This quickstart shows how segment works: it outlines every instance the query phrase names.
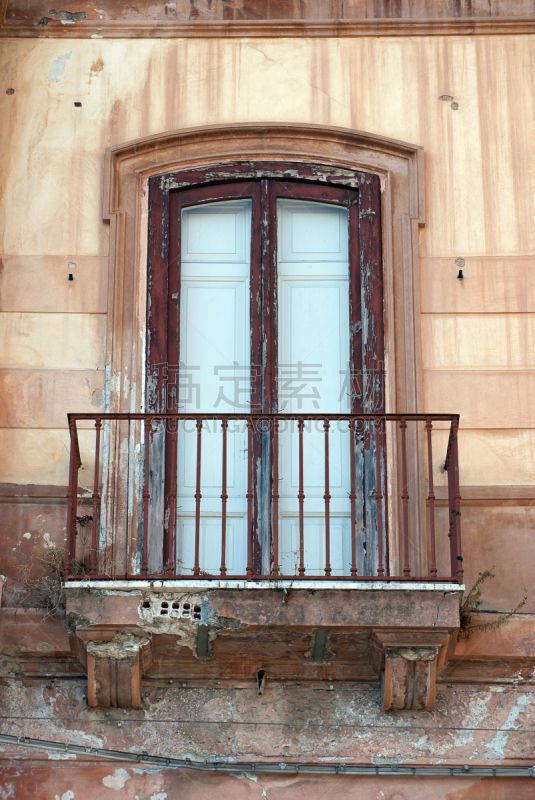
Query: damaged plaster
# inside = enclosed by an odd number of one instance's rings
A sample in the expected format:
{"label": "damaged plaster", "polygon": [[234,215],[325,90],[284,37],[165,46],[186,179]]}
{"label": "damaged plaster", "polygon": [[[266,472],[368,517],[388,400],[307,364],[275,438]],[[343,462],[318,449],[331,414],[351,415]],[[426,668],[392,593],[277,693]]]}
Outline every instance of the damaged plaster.
{"label": "damaged plaster", "polygon": [[24,674],[24,670],[19,662],[18,657],[21,649],[14,645],[4,645],[0,650],[0,677],[15,677]]}
{"label": "damaged plaster", "polygon": [[65,54],[57,56],[52,65],[52,70],[48,80],[49,83],[59,83],[61,78],[65,71],[66,66],[66,62],[70,59],[73,51],[72,50]]}
{"label": "damaged plaster", "polygon": [[130,632],[119,631],[110,641],[102,642],[88,641],[86,646],[87,652],[99,658],[108,658],[116,660],[126,659],[137,654],[140,649],[146,646],[150,643],[150,637]]}
{"label": "damaged plaster", "polygon": [[72,12],[63,10],[58,12],[54,9],[50,9],[48,13],[52,16],[44,16],[39,19],[37,23],[37,27],[45,27],[54,19],[59,21],[63,24],[73,24],[76,22],[87,18],[87,12],[83,11],[79,12]]}
{"label": "damaged plaster", "polygon": [[128,780],[132,777],[125,768],[120,768],[115,770],[112,775],[105,776],[102,780],[103,785],[109,788],[115,789],[117,791],[121,790],[125,785]]}
{"label": "damaged plaster", "polygon": [[189,648],[196,658],[209,659],[212,643],[221,630],[238,630],[246,626],[235,619],[220,617],[210,606],[208,593],[152,592],[154,593],[143,593],[138,612],[140,619],[139,628],[150,635],[167,634],[176,636],[180,645]]}
{"label": "damaged plaster", "polygon": [[[53,41],[38,45],[49,47],[41,65],[44,80],[54,59],[56,74],[51,84],[69,80],[76,65],[78,81],[86,90],[89,66],[101,51],[106,61],[106,71],[93,81],[92,92],[105,89],[104,76],[119,75],[136,58],[148,60],[118,88],[112,113],[87,131],[87,139],[65,144],[47,167],[66,187],[65,210],[59,209],[49,224],[41,224],[48,201],[47,173],[32,189],[36,201],[27,208],[33,224],[28,226],[24,206],[29,200],[22,192],[20,202],[9,183],[22,175],[16,152],[7,160],[12,176],[5,180],[12,210],[6,209],[19,222],[10,229],[20,231],[20,252],[55,252],[77,257],[77,252],[100,252],[95,225],[102,189],[99,169],[80,169],[79,153],[85,153],[91,164],[101,164],[102,145],[182,126],[204,125],[203,108],[209,109],[208,120],[263,119],[263,108],[273,108],[278,120],[301,118],[319,125],[335,124],[426,142],[426,157],[435,166],[427,197],[433,210],[427,232],[420,231],[423,276],[428,280],[423,298],[427,311],[436,310],[438,302],[450,302],[454,310],[480,310],[471,286],[481,286],[488,292],[486,302],[509,303],[516,310],[514,294],[524,311],[527,291],[520,291],[520,279],[509,278],[504,300],[499,295],[501,272],[510,276],[518,259],[518,253],[527,252],[529,192],[522,182],[530,175],[523,162],[529,132],[522,132],[520,108],[527,108],[517,86],[526,85],[516,79],[523,64],[530,64],[527,37],[518,37],[516,46],[482,38],[464,43],[450,37],[436,39],[436,44],[422,39],[416,47],[385,39],[266,45],[266,52],[277,62],[289,63],[299,80],[297,90],[290,85],[282,101],[275,96],[281,90],[257,53],[227,43],[191,43],[185,48],[180,41],[149,56],[149,43],[112,41],[74,43],[76,53],[57,57]],[[383,714],[379,708],[379,686],[354,682],[343,687],[335,682],[330,688],[284,686],[269,680],[264,697],[258,698],[252,682],[233,691],[210,682],[208,692],[159,678],[145,681],[143,691],[147,698],[144,709],[125,715],[115,710],[107,717],[88,710],[85,700],[86,680],[62,677],[58,689],[45,689],[48,680],[34,675],[21,686],[10,687],[10,731],[79,743],[100,736],[102,745],[130,749],[135,739],[141,749],[172,754],[178,751],[209,757],[249,753],[284,761],[297,758],[495,762],[497,759],[527,759],[534,753],[532,704],[514,686],[505,691],[487,690],[499,667],[487,662],[472,661],[475,686],[452,688],[440,683],[436,712]],[[472,106],[475,123],[466,125],[467,148],[455,146],[454,192],[467,182],[471,188],[469,201],[458,191],[458,203],[447,215],[450,198],[440,187],[449,185],[451,162],[440,157],[457,141],[429,111],[428,100],[444,73],[453,83],[465,74],[466,107]],[[467,546],[480,547],[479,530],[490,560],[494,541],[501,545],[504,529],[510,533],[510,548],[523,541],[503,511],[481,507],[467,511],[468,527]],[[436,282],[446,260],[428,258],[450,252],[456,243],[472,253],[483,254],[472,268],[474,280],[463,283],[464,296],[460,301],[444,280],[440,291]],[[162,598],[172,599],[159,592],[152,611],[138,620],[142,640],[169,629],[195,652],[196,621],[170,611],[167,620],[155,611]],[[512,133],[514,159],[505,148],[501,153],[500,169],[515,179],[515,215],[502,215],[508,196],[493,202],[509,181],[499,181],[501,172],[484,167],[485,203],[481,202],[479,163],[497,146],[496,129]],[[35,104],[36,90],[24,70],[35,69],[35,57],[28,48],[20,52],[14,101]],[[511,114],[506,118],[481,103],[492,82],[499,79],[501,97]],[[73,669],[67,651],[62,661],[54,657],[28,660],[28,669],[46,664],[50,672]],[[87,223],[72,223],[72,210],[83,193],[91,208]],[[49,797],[70,800],[80,793],[75,782],[55,785]],[[498,466],[505,483],[516,464],[512,445]],[[339,97],[346,80],[350,90],[346,110],[333,103],[330,108],[325,92]],[[315,71],[324,81],[320,98],[319,89],[303,93],[302,86],[313,84],[302,79]],[[2,664],[20,676],[17,652],[4,651]],[[362,87],[350,78],[376,60],[382,69],[367,71]],[[519,572],[529,562],[525,552],[508,554]],[[109,795],[135,794],[133,779],[120,788],[110,787]],[[489,253],[516,254],[517,261],[498,262],[498,272]],[[124,770],[107,767],[108,777],[121,784]],[[46,449],[35,446],[35,463],[49,458]],[[233,71],[239,63],[240,90],[233,93]],[[424,341],[430,354],[437,335],[430,332]],[[8,239],[6,252],[18,252],[14,234]],[[213,623],[227,627],[227,621],[212,618],[210,608],[202,607]],[[489,641],[509,631],[509,627],[484,635]],[[478,342],[478,329],[458,341]],[[345,795],[340,783],[323,794]],[[98,624],[99,621],[78,617],[79,626]],[[402,62],[403,92],[395,78]],[[493,63],[508,65],[496,78]],[[503,638],[505,655],[514,637]],[[412,87],[405,73],[413,72],[417,77]],[[479,146],[478,113],[484,135]],[[20,146],[24,169],[28,148]],[[139,793],[142,800],[160,789]],[[492,484],[492,465],[484,465]],[[45,111],[35,115],[41,127]],[[472,469],[476,456],[467,466],[463,477]],[[13,127],[13,141],[23,129]],[[515,666],[527,669],[516,655]],[[296,793],[307,793],[304,782]],[[458,388],[458,397],[470,388]],[[7,446],[5,452],[18,452]]]}
{"label": "damaged plaster", "polygon": [[528,705],[530,704],[533,693],[528,693],[523,695],[519,695],[515,704],[510,710],[504,724],[486,748],[489,757],[499,759],[504,759],[505,755],[504,750],[508,742],[509,736],[508,732],[519,727],[516,723],[520,714],[525,713]]}

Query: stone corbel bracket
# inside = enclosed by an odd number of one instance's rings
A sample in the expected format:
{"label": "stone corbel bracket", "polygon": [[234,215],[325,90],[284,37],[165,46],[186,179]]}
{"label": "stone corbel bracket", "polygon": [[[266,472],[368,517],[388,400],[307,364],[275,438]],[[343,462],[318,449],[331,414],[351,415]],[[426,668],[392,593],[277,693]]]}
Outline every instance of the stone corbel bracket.
{"label": "stone corbel bracket", "polygon": [[446,664],[450,647],[454,646],[454,638],[449,632],[433,631],[429,632],[404,630],[388,632],[376,632],[375,637],[381,650],[382,682],[382,708],[387,711],[398,710],[423,710],[432,711],[435,705],[437,672]]}
{"label": "stone corbel bracket", "polygon": [[77,629],[78,654],[81,661],[87,669],[88,677],[88,705],[92,707],[133,709],[141,707],[141,677],[150,667],[152,660],[152,646],[150,637],[133,628],[101,628],[97,626]]}

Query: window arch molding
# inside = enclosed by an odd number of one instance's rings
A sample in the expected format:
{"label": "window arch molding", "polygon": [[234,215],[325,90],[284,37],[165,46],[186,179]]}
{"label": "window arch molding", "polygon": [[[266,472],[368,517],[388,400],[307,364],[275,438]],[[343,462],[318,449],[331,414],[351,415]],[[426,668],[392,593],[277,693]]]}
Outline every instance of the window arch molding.
{"label": "window arch molding", "polygon": [[[191,175],[214,165],[222,176],[226,164],[241,163],[253,169],[256,162],[298,162],[312,169],[315,180],[350,185],[363,172],[378,175],[381,187],[383,294],[385,332],[385,411],[415,413],[422,412],[422,393],[418,229],[424,225],[423,148],[396,140],[343,128],[293,124],[246,123],[192,128],[158,134],[111,147],[106,151],[104,168],[103,217],[110,227],[108,278],[108,315],[106,359],[106,410],[112,412],[143,411],[146,326],[146,293],[149,178],[160,175],[165,182],[170,175],[187,172]],[[106,476],[109,488],[106,517],[110,525],[127,500],[114,495],[115,475]],[[425,498],[414,498],[413,518],[416,531],[421,529],[420,520],[425,513]],[[423,463],[423,446],[415,446],[419,456],[411,465],[415,486]],[[426,557],[421,546],[418,551],[424,561]]]}
{"label": "window arch molding", "polygon": [[327,175],[334,176],[338,185],[352,182],[361,171],[376,174],[381,179],[381,202],[385,327],[386,411],[422,412],[418,228],[424,226],[423,147],[348,129],[310,125],[280,125],[253,123],[192,128],[158,134],[111,147],[105,153],[104,175],[103,218],[109,226],[107,377],[107,411],[139,411],[142,405],[145,319],[148,205],[148,181],[150,177],[239,162],[298,161],[313,167],[317,173],[316,180],[327,180]]}

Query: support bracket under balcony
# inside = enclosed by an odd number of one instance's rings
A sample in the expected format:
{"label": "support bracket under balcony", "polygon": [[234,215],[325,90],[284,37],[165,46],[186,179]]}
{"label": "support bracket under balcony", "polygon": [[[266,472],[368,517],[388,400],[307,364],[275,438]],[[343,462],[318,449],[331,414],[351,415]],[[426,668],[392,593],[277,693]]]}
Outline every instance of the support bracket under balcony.
{"label": "support bracket under balcony", "polygon": [[76,632],[79,658],[86,667],[88,675],[88,705],[92,707],[129,709],[141,707],[141,677],[150,667],[152,660],[152,639],[138,630],[120,627],[114,628],[93,626],[89,628],[78,628]]}
{"label": "support bracket under balcony", "polygon": [[448,655],[448,648],[453,642],[451,635],[445,632],[430,632],[403,630],[399,631],[375,631],[375,637],[381,649],[382,677],[382,702],[384,710],[433,710],[435,704],[437,671],[445,665]]}
{"label": "support bracket under balcony", "polygon": [[209,581],[137,581],[93,581],[81,592],[79,582],[66,584],[67,616],[80,661],[87,667],[89,704],[94,707],[137,708],[141,703],[141,681],[193,681],[197,684],[216,681],[257,682],[261,672],[271,686],[288,681],[351,681],[382,682],[384,710],[433,709],[437,674],[452,657],[459,627],[459,607],[462,585],[382,582],[324,583],[299,582],[272,584],[227,582],[222,586]]}

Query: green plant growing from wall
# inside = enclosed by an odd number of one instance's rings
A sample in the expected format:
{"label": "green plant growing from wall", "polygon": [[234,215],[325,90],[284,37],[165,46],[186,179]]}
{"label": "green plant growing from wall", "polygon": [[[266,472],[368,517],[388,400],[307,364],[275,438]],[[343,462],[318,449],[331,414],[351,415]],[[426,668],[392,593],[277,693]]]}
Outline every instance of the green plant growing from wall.
{"label": "green plant growing from wall", "polygon": [[494,566],[491,570],[487,570],[479,574],[478,578],[474,585],[469,592],[463,599],[460,609],[460,638],[468,639],[473,631],[484,631],[500,627],[508,621],[519,609],[523,607],[527,600],[527,592],[524,588],[524,596],[514,609],[487,623],[472,625],[472,615],[477,613],[483,602],[481,598],[486,580],[494,578]]}

